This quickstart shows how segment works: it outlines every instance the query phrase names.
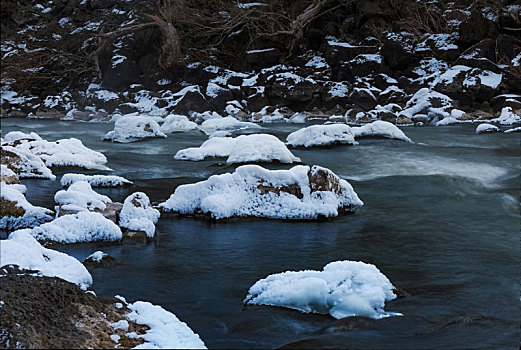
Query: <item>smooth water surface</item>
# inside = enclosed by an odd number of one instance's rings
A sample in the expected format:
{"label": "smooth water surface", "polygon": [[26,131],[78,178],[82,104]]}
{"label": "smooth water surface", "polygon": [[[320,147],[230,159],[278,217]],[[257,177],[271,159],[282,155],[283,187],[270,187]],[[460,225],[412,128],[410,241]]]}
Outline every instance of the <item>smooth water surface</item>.
{"label": "smooth water surface", "polygon": [[[209,348],[270,348],[284,346],[318,348],[519,348],[520,286],[519,196],[520,182],[520,134],[475,134],[475,124],[447,127],[403,128],[414,144],[391,140],[361,139],[359,145],[320,149],[298,149],[293,151],[305,164],[325,166],[349,181],[365,204],[356,214],[319,222],[294,222],[247,219],[213,223],[198,219],[163,216],[157,226],[157,239],[148,245],[114,244],[103,243],[53,246],[81,260],[96,250],[102,250],[118,259],[115,265],[90,270],[94,279],[93,289],[99,295],[111,296],[119,294],[131,301],[144,300],[158,304],[173,312],[199,334]],[[249,307],[243,311],[243,300],[252,284],[270,274],[289,270],[318,269],[335,260],[358,260],[374,264],[398,287],[406,291],[407,295],[386,304],[385,310],[400,312],[405,315],[376,321],[357,317],[341,320],[274,307]],[[164,201],[179,184],[202,180],[211,175],[234,170],[221,160],[190,162],[173,160],[178,149],[200,145],[207,137],[199,132],[169,134],[167,139],[157,139],[128,144],[102,143],[101,138],[114,125],[42,120],[2,119],[2,133],[14,130],[34,131],[47,140],[71,137],[80,138],[86,146],[104,153],[113,172],[84,171],[90,174],[100,173],[124,176],[135,183],[131,188],[98,190],[119,202],[136,190],[147,192],[153,202]],[[27,198],[34,204],[52,207],[54,193],[60,189],[59,178],[67,170],[55,169],[58,180],[23,180],[28,188]],[[287,124],[264,124],[263,132],[271,133],[284,140],[287,134],[302,126]],[[269,164],[270,169],[288,167]]]}

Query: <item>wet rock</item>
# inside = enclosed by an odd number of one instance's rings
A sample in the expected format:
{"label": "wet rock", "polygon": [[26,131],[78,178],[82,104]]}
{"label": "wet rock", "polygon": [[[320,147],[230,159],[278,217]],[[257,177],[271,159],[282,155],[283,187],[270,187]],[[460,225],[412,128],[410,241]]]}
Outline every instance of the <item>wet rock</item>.
{"label": "wet rock", "polygon": [[115,258],[108,254],[104,253],[100,251],[96,251],[98,252],[93,253],[82,262],[85,266],[90,267],[96,267],[94,268],[107,266],[113,264],[116,260]]}
{"label": "wet rock", "polygon": [[131,243],[146,244],[149,240],[145,231],[144,231],[127,230],[123,232],[123,237],[122,242],[125,243]]}
{"label": "wet rock", "polygon": [[187,115],[191,112],[196,112],[201,113],[207,111],[214,110],[210,104],[203,94],[199,91],[192,90],[185,93],[175,106],[170,112],[176,114]]}
{"label": "wet rock", "polygon": [[[117,224],[118,222],[118,216],[121,211],[123,207],[123,204],[118,202],[108,202],[110,203],[105,203],[106,207],[104,210],[98,209],[100,208],[96,208],[92,211],[102,214],[106,218]],[[64,209],[60,206],[58,210],[58,217],[66,215],[78,214],[79,210],[72,210]]]}

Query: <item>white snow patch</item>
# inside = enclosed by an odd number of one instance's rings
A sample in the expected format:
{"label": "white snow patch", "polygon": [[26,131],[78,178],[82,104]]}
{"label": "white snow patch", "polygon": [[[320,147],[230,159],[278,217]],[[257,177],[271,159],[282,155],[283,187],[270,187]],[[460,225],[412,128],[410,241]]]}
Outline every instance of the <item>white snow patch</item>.
{"label": "white snow patch", "polygon": [[496,126],[491,124],[485,123],[481,123],[483,124],[479,124],[476,129],[476,134],[487,133],[494,132],[498,132],[501,130]]}
{"label": "white snow patch", "polygon": [[514,124],[521,123],[521,115],[515,113],[511,107],[503,107],[501,111],[501,112],[500,116],[494,119],[490,120],[490,122],[498,123],[502,125],[510,125]]}
{"label": "white snow patch", "polygon": [[92,259],[92,261],[97,262],[101,262],[104,257],[108,256],[109,255],[101,251],[96,251],[87,257],[86,260]]}
{"label": "white snow patch", "polygon": [[171,114],[166,117],[163,123],[160,128],[163,133],[181,132],[185,131],[194,130],[198,129],[198,125],[190,120],[185,116],[181,115],[175,115]]}
{"label": "white snow patch", "polygon": [[412,140],[405,135],[397,126],[389,122],[383,121],[375,121],[360,127],[352,127],[351,130],[355,138],[364,137],[381,137],[394,139],[401,140],[408,142],[412,142]]}
{"label": "white snow patch", "polygon": [[133,184],[132,182],[124,178],[119,176],[107,175],[88,175],[71,173],[67,173],[62,176],[61,180],[61,184],[63,187],[67,187],[77,182],[82,181],[88,182],[91,186],[98,187],[114,187]]}
{"label": "white snow patch", "polygon": [[258,281],[250,288],[244,303],[254,305],[266,305],[287,307],[306,313],[329,314],[335,318],[340,319],[353,316],[364,316],[379,319],[391,316],[399,316],[403,314],[384,311],[385,302],[397,298],[393,291],[394,287],[385,275],[380,272],[374,265],[352,261],[336,261],[325,266],[322,271],[305,270],[296,272],[290,271],[271,275],[264,279]]}
{"label": "white snow patch", "polygon": [[0,266],[11,265],[17,265],[25,269],[34,270],[38,270],[40,275],[52,277],[58,277],[70,282],[78,285],[85,291],[92,283],[92,278],[88,271],[83,264],[76,259],[64,253],[42,247],[30,234],[30,228],[16,231],[9,235],[8,240],[0,240]]}
{"label": "white snow patch", "polygon": [[214,118],[206,120],[199,127],[205,134],[210,135],[217,131],[227,130],[228,131],[236,130],[253,129],[260,129],[261,127],[255,123],[239,121],[233,117],[230,116],[222,118]]}
{"label": "white snow patch", "polygon": [[66,190],[61,190],[56,193],[54,198],[56,203],[59,204],[61,209],[75,211],[85,211],[89,210],[92,211],[96,209],[102,210],[106,210],[106,203],[111,203],[112,201],[109,197],[99,194],[92,190],[91,185],[86,181],[79,181],[74,183]]}

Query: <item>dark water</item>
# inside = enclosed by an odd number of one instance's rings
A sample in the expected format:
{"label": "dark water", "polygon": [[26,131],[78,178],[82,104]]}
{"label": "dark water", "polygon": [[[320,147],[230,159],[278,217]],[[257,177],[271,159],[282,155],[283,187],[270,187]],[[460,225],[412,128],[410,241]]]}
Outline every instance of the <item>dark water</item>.
{"label": "dark water", "polygon": [[[158,224],[156,241],[147,245],[85,244],[53,247],[82,260],[97,249],[117,257],[116,265],[91,270],[94,280],[93,288],[98,295],[123,295],[129,300],[146,300],[161,305],[174,313],[200,335],[209,348],[270,348],[284,346],[318,348],[520,348],[520,216],[519,211],[520,169],[520,134],[474,135],[475,124],[443,128],[424,127],[403,129],[415,144],[386,140],[361,140],[358,146],[293,151],[304,163],[324,165],[350,181],[365,205],[356,214],[322,222],[295,222],[252,220],[214,223],[188,218],[162,217]],[[386,310],[400,312],[406,315],[376,321],[360,318],[337,320],[327,316],[305,314],[280,308],[258,307],[242,310],[242,301],[251,285],[270,274],[288,270],[317,269],[334,260],[359,260],[376,265],[394,284],[408,292],[407,296],[387,303]],[[113,172],[136,182],[131,188],[100,190],[119,202],[136,189],[144,191],[156,202],[165,200],[177,185],[207,178],[209,175],[234,170],[216,161],[192,162],[175,161],[172,157],[178,149],[201,144],[207,138],[200,133],[170,134],[167,139],[125,144],[102,143],[100,139],[113,125],[12,119],[2,121],[3,133],[13,130],[35,131],[48,140],[76,136],[86,145],[106,155]],[[54,194],[59,188],[60,169],[57,181],[26,180],[29,201],[52,208]],[[263,130],[281,137],[302,126],[274,124]]]}

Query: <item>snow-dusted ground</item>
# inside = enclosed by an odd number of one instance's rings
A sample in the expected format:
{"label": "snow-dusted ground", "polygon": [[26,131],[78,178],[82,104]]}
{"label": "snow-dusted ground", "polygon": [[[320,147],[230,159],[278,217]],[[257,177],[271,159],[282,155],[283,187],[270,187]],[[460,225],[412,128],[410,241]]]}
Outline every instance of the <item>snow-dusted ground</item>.
{"label": "snow-dusted ground", "polygon": [[336,261],[325,266],[322,271],[305,270],[296,272],[290,271],[271,275],[256,282],[249,290],[244,303],[251,305],[263,305],[280,306],[298,310],[305,313],[329,314],[338,319],[354,316],[362,316],[380,319],[385,317],[402,315],[398,313],[384,311],[385,302],[397,298],[393,291],[394,287],[385,275],[380,272],[374,265],[352,261]]}
{"label": "snow-dusted ground", "polygon": [[23,229],[11,233],[7,240],[0,240],[0,266],[11,265],[17,265],[24,269],[37,270],[39,275],[54,277],[58,277],[70,282],[78,285],[85,290],[92,284],[92,277],[83,264],[73,257],[60,252],[42,247],[38,241],[30,234],[31,229]]}
{"label": "snow-dusted ground", "polygon": [[267,134],[253,134],[251,135],[241,135],[235,138],[221,137],[215,137],[206,141],[199,147],[183,149],[177,152],[173,158],[183,160],[202,160],[208,157],[228,157],[226,162],[229,164],[255,162],[270,162],[275,160],[284,163],[300,162],[300,158],[296,157],[287,149],[286,145],[275,136]]}
{"label": "snow-dusted ground", "polygon": [[[206,349],[206,346],[199,336],[191,330],[187,324],[181,321],[172,313],[164,309],[160,306],[144,301],[137,301],[133,303],[128,303],[125,298],[118,295],[116,297],[120,302],[118,307],[123,307],[123,303],[130,311],[126,316],[127,320],[122,320],[109,324],[112,328],[126,331],[129,338],[142,338],[145,342],[135,347],[135,349]],[[147,325],[150,329],[147,330],[145,334],[138,334],[134,332],[128,332],[129,326],[128,320],[138,324]],[[114,339],[117,344],[119,339]]]}
{"label": "snow-dusted ground", "polygon": [[125,143],[137,141],[147,138],[163,137],[167,137],[161,130],[160,126],[153,118],[145,116],[122,116],[116,120],[114,130],[107,133],[104,137],[105,140],[109,140],[115,142]]}
{"label": "snow-dusted ground", "polygon": [[[240,167],[233,173],[212,176],[206,180],[197,183],[179,186],[166,202],[160,204],[160,208],[166,211],[172,211],[182,214],[207,213],[215,218],[220,219],[238,216],[250,216],[280,219],[314,219],[320,216],[332,217],[338,215],[339,209],[344,208],[351,210],[363,204],[349,183],[333,174],[330,170],[316,166],[296,166],[288,170],[268,170],[256,165],[245,165]],[[318,186],[310,181],[315,176],[329,185]]]}
{"label": "snow-dusted ground", "polygon": [[136,231],[144,231],[147,235],[147,237],[152,238],[155,233],[155,226],[160,216],[160,212],[151,206],[148,196],[142,192],[136,192],[127,197],[124,202],[123,207],[119,215],[119,223],[120,227],[128,228],[128,229]]}

